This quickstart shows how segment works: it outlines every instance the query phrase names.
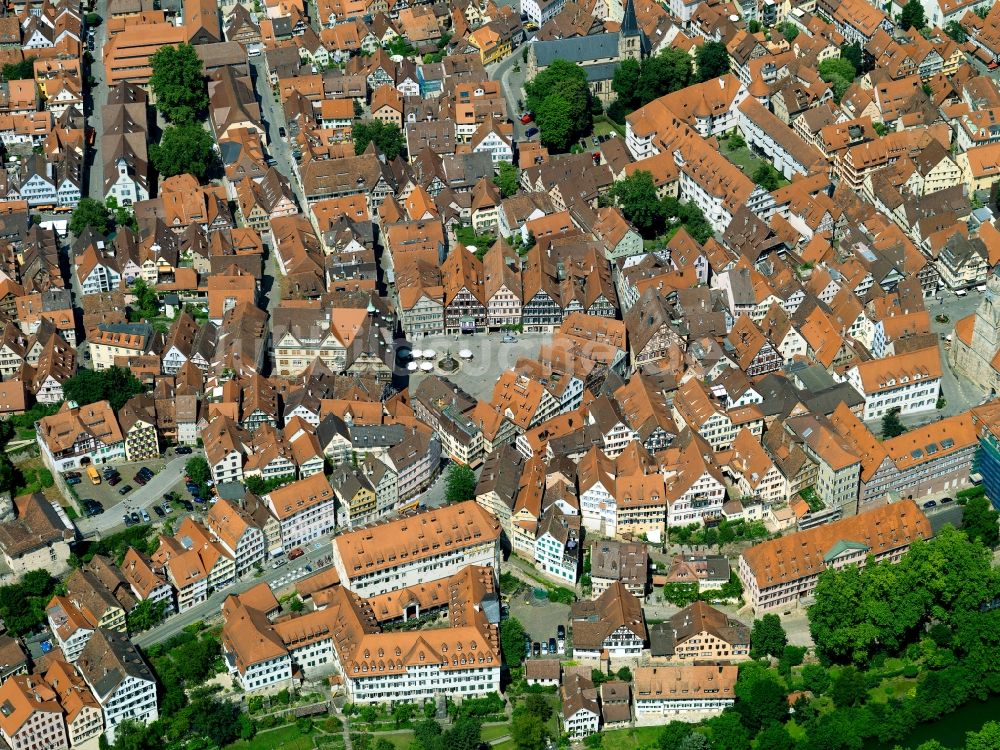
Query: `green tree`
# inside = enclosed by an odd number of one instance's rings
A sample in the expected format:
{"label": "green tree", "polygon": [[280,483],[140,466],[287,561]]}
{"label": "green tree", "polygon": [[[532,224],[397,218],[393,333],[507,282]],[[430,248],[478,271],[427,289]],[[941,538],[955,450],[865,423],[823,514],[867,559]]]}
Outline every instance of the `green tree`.
{"label": "green tree", "polygon": [[748,29],[749,33],[754,34],[758,34],[761,30],[761,24],[758,20],[754,19],[748,23]]}
{"label": "green tree", "polygon": [[793,43],[799,33],[799,28],[795,25],[789,22],[785,22],[780,26],[780,30],[783,36],[789,44]]}
{"label": "green tree", "polygon": [[664,227],[664,211],[651,173],[644,170],[638,170],[627,177],[613,184],[610,195],[621,209],[623,214],[645,238],[654,238]]}
{"label": "green tree", "polygon": [[75,402],[80,406],[93,403],[104,399],[104,379],[101,373],[96,370],[81,370],[64,383],[63,389],[65,398]]}
{"label": "green tree", "polygon": [[828,690],[831,680],[828,670],[823,666],[819,664],[807,664],[802,667],[801,673],[802,685],[804,689],[811,692],[816,696],[820,696]]}
{"label": "green tree", "polygon": [[882,428],[882,440],[889,439],[903,434],[906,430],[899,417],[900,407],[892,407],[882,418],[881,426]]}
{"label": "green tree", "polygon": [[105,204],[108,210],[114,218],[115,224],[119,227],[128,227],[134,231],[138,231],[138,225],[133,210],[126,206],[120,206],[116,198],[112,196],[106,199]]}
{"label": "green tree", "polygon": [[162,601],[155,601],[147,599],[140,602],[127,616],[127,623],[129,632],[134,633],[150,629],[160,623],[164,616],[166,602]]}
{"label": "green tree", "polygon": [[183,174],[192,174],[200,181],[204,181],[206,177],[218,164],[218,156],[214,149],[214,138],[199,122],[189,121],[181,121],[176,125],[172,125],[164,129],[160,144],[150,144],[149,148],[151,160],[161,176],[168,177]]}
{"label": "green tree", "polygon": [[580,136],[590,132],[592,125],[590,94],[586,73],[580,65],[563,60],[556,60],[525,85],[528,108],[534,112],[542,143],[551,150],[561,152],[568,151]]}
{"label": "green tree", "polygon": [[503,656],[505,663],[512,667],[520,666],[523,661],[526,634],[522,625],[517,618],[510,617],[500,623],[500,638]]}
{"label": "green tree", "polygon": [[834,100],[838,103],[853,81],[856,71],[851,62],[843,58],[834,58],[823,61],[818,67],[821,79],[831,84]]}
{"label": "green tree", "polygon": [[765,614],[762,618],[755,620],[751,632],[751,658],[760,659],[769,656],[780,657],[787,643],[787,636],[781,624],[780,618],[775,614]]}
{"label": "green tree", "polygon": [[899,18],[900,24],[904,30],[908,30],[912,28],[919,30],[923,28],[926,24],[925,16],[923,6],[919,0],[909,0],[903,8]]}
{"label": "green tree", "polygon": [[711,744],[706,735],[700,732],[695,731],[688,735],[678,746],[678,750],[712,750]]}
{"label": "green tree", "polygon": [[494,184],[498,187],[503,198],[507,198],[513,195],[517,192],[519,183],[519,170],[513,164],[506,162],[500,162],[498,166],[498,171],[493,180]]}
{"label": "green tree", "polygon": [[440,725],[432,719],[425,719],[417,724],[414,728],[414,742],[420,750],[442,750],[443,744],[441,739],[442,735],[442,729]]}
{"label": "green tree", "polygon": [[657,738],[657,747],[661,750],[679,750],[681,743],[693,733],[693,727],[690,723],[679,721],[672,721],[662,727]]}
{"label": "green tree", "polygon": [[443,736],[443,746],[449,750],[478,750],[481,743],[481,724],[478,719],[471,717],[461,717],[453,725]]}
{"label": "green tree", "polygon": [[866,675],[854,667],[849,665],[841,669],[834,678],[831,687],[830,695],[835,705],[839,708],[856,706],[864,703],[867,698],[868,688],[868,680]]}
{"label": "green tree", "polygon": [[34,79],[34,69],[33,65],[36,58],[34,56],[30,56],[16,63],[4,64],[1,72],[5,81],[22,80]]}
{"label": "green tree", "polygon": [[551,717],[553,713],[552,705],[544,694],[532,693],[526,696],[524,706],[526,710],[536,716],[544,722],[547,722]]}
{"label": "green tree", "polygon": [[778,188],[781,178],[781,174],[769,163],[761,163],[754,172],[752,176],[753,181],[769,192]]}
{"label": "green tree", "polygon": [[[193,123],[202,117],[208,106],[207,85],[202,62],[191,45],[183,43],[176,46],[168,45],[159,48],[150,58],[152,70],[150,85],[155,96],[157,108],[170,123]],[[169,174],[177,174],[192,170],[182,169]],[[160,174],[166,173],[158,167]]]}
{"label": "green tree", "polygon": [[144,319],[147,320],[154,318],[159,314],[159,300],[155,291],[141,278],[139,278],[133,283],[132,290],[137,299],[135,312],[140,320]]}
{"label": "green tree", "polygon": [[750,750],[750,736],[747,730],[742,724],[738,714],[734,712],[726,712],[705,722],[711,731],[711,744],[713,750]]}
{"label": "green tree", "polygon": [[612,89],[617,95],[617,100],[624,108],[633,109],[636,103],[636,96],[641,70],[641,62],[633,58],[627,58],[620,62],[614,73],[612,81]]}
{"label": "green tree", "polygon": [[513,713],[510,725],[510,734],[517,750],[544,750],[548,737],[548,733],[543,722],[536,716],[518,707]]}
{"label": "green tree", "polygon": [[145,391],[145,387],[130,370],[117,366],[101,371],[104,379],[104,396],[116,412],[120,410],[130,398]]}
{"label": "green tree", "polygon": [[377,149],[389,161],[396,159],[405,149],[405,138],[397,125],[377,120],[355,123],[352,127],[352,137],[354,144],[355,155],[362,155],[371,143],[374,142]]}
{"label": "green tree", "polygon": [[446,478],[446,488],[445,499],[449,503],[463,502],[474,498],[477,480],[474,471],[464,464],[453,463],[449,468]]}
{"label": "green tree", "polygon": [[795,740],[791,736],[783,725],[779,724],[770,724],[763,729],[757,736],[757,740],[756,747],[760,750],[795,750],[796,746]]}
{"label": "green tree", "polygon": [[851,63],[856,75],[864,69],[864,60],[861,45],[855,42],[848,44],[841,48],[841,53],[840,57]]}
{"label": "green tree", "polygon": [[207,461],[204,457],[198,456],[194,456],[186,461],[185,466],[185,471],[193,483],[199,484],[206,483],[211,479],[211,472]]}
{"label": "green tree", "polygon": [[945,35],[946,34],[958,44],[964,44],[968,39],[968,34],[959,22],[952,20],[944,28]]}
{"label": "green tree", "polygon": [[14,495],[19,487],[21,487],[24,481],[24,477],[21,471],[11,461],[7,454],[3,453],[0,457],[0,491],[8,492]]}
{"label": "green tree", "polygon": [[692,81],[692,61],[690,55],[678,48],[667,48],[658,55],[646,58],[642,63],[635,96],[638,105],[642,106],[664,95],[687,87]]}
{"label": "green tree", "polygon": [[1000,526],[998,522],[1000,515],[986,497],[974,497],[967,501],[964,508],[962,523],[963,530],[970,540],[977,540],[990,549],[995,549],[1000,543]]}
{"label": "green tree", "polygon": [[740,716],[744,727],[755,735],[762,727],[775,722],[782,723],[787,719],[788,711],[787,692],[780,683],[775,675],[759,662],[751,661],[740,665],[738,679],[735,687],[736,711]]}
{"label": "green tree", "polygon": [[705,81],[716,78],[730,71],[730,58],[725,44],[717,41],[706,41],[696,52],[696,62],[699,79]]}
{"label": "green tree", "polygon": [[79,201],[70,218],[69,229],[75,235],[80,236],[88,226],[101,235],[107,234],[110,227],[111,216],[105,205],[99,201],[85,196]]}
{"label": "green tree", "polygon": [[1000,747],[1000,723],[993,721],[987,721],[978,732],[968,732],[966,736],[966,741],[965,750],[995,750]]}

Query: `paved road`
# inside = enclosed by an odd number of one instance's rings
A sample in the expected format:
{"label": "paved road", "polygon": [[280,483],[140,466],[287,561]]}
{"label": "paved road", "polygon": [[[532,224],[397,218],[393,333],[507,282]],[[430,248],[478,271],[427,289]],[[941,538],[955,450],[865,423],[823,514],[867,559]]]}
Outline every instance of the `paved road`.
{"label": "paved road", "polygon": [[201,620],[208,620],[221,617],[221,606],[227,596],[243,592],[262,582],[270,584],[276,595],[282,589],[290,586],[299,579],[312,574],[304,566],[311,563],[315,569],[319,570],[315,563],[321,558],[328,557],[331,553],[331,545],[327,538],[313,543],[302,557],[276,570],[268,566],[261,577],[249,577],[211,595],[206,601],[168,619],[160,625],[132,638],[133,642],[142,647],[166,640],[180,632],[187,626]]}
{"label": "paved road", "polygon": [[[519,118],[521,113],[517,106],[518,99],[523,99],[523,87],[525,76],[525,66],[523,60],[523,50],[527,48],[527,42],[509,56],[494,66],[489,66],[487,70],[491,79],[499,81],[507,104],[508,115],[513,121],[515,142],[529,140],[533,140],[524,137],[524,131],[533,125],[521,125]],[[512,69],[516,66],[520,66],[520,72],[515,73]]]}
{"label": "paved road", "polygon": [[[91,73],[98,82],[90,91],[91,97],[91,113],[86,120],[95,133],[94,147],[91,151],[92,159],[88,173],[86,195],[103,202],[105,196],[103,188],[103,161],[101,153],[101,138],[103,131],[101,116],[101,109],[107,100],[108,90],[103,63],[103,47],[107,37],[107,25],[103,23],[96,28],[95,38],[94,61],[91,67]],[[103,18],[107,18],[107,0],[97,0],[93,11]]]}
{"label": "paved road", "polygon": [[[172,489],[184,476],[184,465],[191,456],[178,456],[167,464],[164,470],[154,475],[152,480],[112,507],[106,509],[105,513],[91,518],[81,518],[76,523],[82,534],[89,534],[94,532],[105,533],[122,525],[122,517],[126,504],[130,510],[149,509],[153,504],[162,500],[162,495]],[[124,476],[122,480],[131,480]]]}
{"label": "paved road", "polygon": [[284,116],[270,86],[263,55],[254,58],[252,65],[255,82],[255,90],[261,105],[262,115],[268,138],[268,151],[277,162],[276,169],[290,180],[294,192],[301,207],[307,206],[297,176],[297,170],[289,143],[279,135],[279,127],[285,126]]}

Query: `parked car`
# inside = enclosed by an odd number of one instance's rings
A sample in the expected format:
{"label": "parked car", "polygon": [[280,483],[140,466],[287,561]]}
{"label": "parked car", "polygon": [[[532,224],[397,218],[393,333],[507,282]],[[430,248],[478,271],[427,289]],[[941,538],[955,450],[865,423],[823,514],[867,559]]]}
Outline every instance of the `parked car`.
{"label": "parked car", "polygon": [[276,560],[272,563],[272,569],[277,569],[287,564],[288,560],[284,558]]}
{"label": "parked car", "polygon": [[305,552],[300,547],[296,547],[288,552],[288,559],[292,560],[302,556]]}
{"label": "parked car", "polygon": [[525,659],[530,658],[532,650],[532,644],[530,640],[526,638],[525,643]]}
{"label": "parked car", "polygon": [[933,500],[930,500],[924,503],[923,504],[923,508],[927,509],[932,508],[937,506],[937,501]]}
{"label": "parked car", "polygon": [[180,502],[187,512],[194,511],[194,506],[190,501],[183,499]]}
{"label": "parked car", "polygon": [[205,499],[195,494],[196,495],[192,495],[192,497],[193,501],[200,504],[204,504],[206,502]]}
{"label": "parked car", "polygon": [[129,493],[134,488],[130,485],[126,484],[117,491],[119,495],[123,496]]}
{"label": "parked car", "polygon": [[181,455],[187,455],[193,452],[191,447],[187,446],[180,446],[176,448],[176,454]]}
{"label": "parked car", "polygon": [[127,514],[123,514],[122,520],[126,527],[128,527],[132,526],[134,522],[132,521],[130,516]]}
{"label": "parked car", "polygon": [[533,642],[533,655],[538,658],[541,654],[541,644],[538,642]]}
{"label": "parked car", "polygon": [[161,518],[165,517],[165,513],[161,507],[157,505],[153,505],[152,508],[156,515]]}
{"label": "parked car", "polygon": [[163,503],[162,509],[165,515],[170,515],[173,511],[172,505],[168,503]]}
{"label": "parked car", "polygon": [[949,497],[945,497],[938,501],[942,504],[945,504],[953,502],[953,498]]}
{"label": "parked car", "polygon": [[557,626],[557,639],[565,639],[566,635],[566,631],[565,626],[561,624]]}
{"label": "parked car", "polygon": [[151,519],[148,513],[145,509],[141,509],[141,516],[143,520],[143,522],[148,523],[152,520]]}
{"label": "parked car", "polygon": [[122,481],[120,476],[116,475],[116,476],[111,477],[108,481],[109,486],[113,487],[117,485]]}
{"label": "parked car", "polygon": [[522,124],[527,124],[533,122],[534,116],[532,112],[528,112],[521,115],[520,120]]}
{"label": "parked car", "polygon": [[118,470],[112,467],[106,467],[102,473],[105,479],[106,479],[119,474]]}
{"label": "parked car", "polygon": [[526,137],[531,138],[539,133],[538,127],[530,127],[525,132]]}
{"label": "parked car", "polygon": [[130,514],[130,519],[132,520],[133,524],[137,524],[141,523],[141,519],[137,512],[133,512],[131,513]]}
{"label": "parked car", "polygon": [[156,473],[148,467],[142,467],[138,473],[142,475],[148,479],[151,479]]}
{"label": "parked car", "polygon": [[517,343],[518,339],[514,335],[507,333],[502,338],[502,343]]}
{"label": "parked car", "polygon": [[550,637],[548,641],[548,654],[552,655],[556,654],[557,650],[557,643],[555,637]]}
{"label": "parked car", "polygon": [[286,137],[287,133],[285,127],[281,126],[279,126],[279,136],[283,138]]}
{"label": "parked car", "polygon": [[82,478],[78,477],[71,477],[66,479],[66,483],[69,485],[74,485],[82,483]]}
{"label": "parked car", "polygon": [[133,478],[133,482],[134,481],[141,485],[145,485],[148,481],[146,477],[139,473],[136,473]]}
{"label": "parked car", "polygon": [[71,478],[81,478],[82,476],[80,472],[74,471],[69,471],[64,474],[64,477],[68,479]]}

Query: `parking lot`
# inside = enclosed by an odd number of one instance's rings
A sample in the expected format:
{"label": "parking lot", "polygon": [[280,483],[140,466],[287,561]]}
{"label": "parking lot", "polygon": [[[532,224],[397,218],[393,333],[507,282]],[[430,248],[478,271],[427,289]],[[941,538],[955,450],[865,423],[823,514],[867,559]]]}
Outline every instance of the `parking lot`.
{"label": "parking lot", "polygon": [[557,626],[562,625],[568,629],[570,605],[550,602],[546,599],[540,600],[535,598],[530,587],[524,587],[516,597],[510,597],[508,601],[511,616],[517,618],[533,641],[545,644],[549,638],[557,637]]}
{"label": "parking lot", "polygon": [[[104,506],[105,512],[97,516],[77,519],[77,524],[83,534],[102,533],[112,533],[125,528],[122,514],[136,512],[140,514],[145,509],[153,522],[159,520],[152,509],[153,504],[162,504],[164,494],[171,492],[190,502],[191,496],[184,484],[184,464],[193,455],[199,455],[199,450],[189,455],[176,455],[171,451],[166,457],[151,461],[122,463],[112,465],[121,473],[122,482],[113,488],[103,477],[104,466],[97,467],[102,474],[101,485],[93,485],[83,471],[82,482],[74,486],[81,501],[94,498]],[[138,470],[145,466],[154,472],[153,478],[144,486],[140,486],[133,478]],[[120,491],[127,486],[133,487],[127,494],[121,496]],[[194,505],[196,513],[200,506]]]}

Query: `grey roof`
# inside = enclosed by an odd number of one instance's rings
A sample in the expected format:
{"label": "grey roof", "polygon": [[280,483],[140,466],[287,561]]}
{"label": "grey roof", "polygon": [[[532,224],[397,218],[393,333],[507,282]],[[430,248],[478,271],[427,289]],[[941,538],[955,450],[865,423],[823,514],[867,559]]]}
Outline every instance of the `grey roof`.
{"label": "grey roof", "polygon": [[582,63],[593,60],[609,59],[616,60],[619,54],[619,33],[604,33],[586,36],[533,42],[535,55],[538,68],[547,67],[558,58],[571,62]]}
{"label": "grey roof", "polygon": [[348,429],[352,446],[357,449],[387,448],[401,443],[406,438],[406,429],[404,425],[394,424],[396,425],[385,424],[387,425],[351,425]]}
{"label": "grey roof", "polygon": [[608,80],[612,79],[619,63],[599,63],[601,64],[585,65],[584,68],[589,82]]}
{"label": "grey roof", "polygon": [[98,628],[94,632],[77,661],[77,666],[100,702],[104,704],[128,676],[150,682],[155,682],[152,673],[127,635],[114,631]]}

